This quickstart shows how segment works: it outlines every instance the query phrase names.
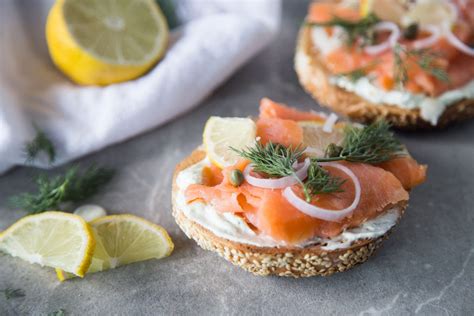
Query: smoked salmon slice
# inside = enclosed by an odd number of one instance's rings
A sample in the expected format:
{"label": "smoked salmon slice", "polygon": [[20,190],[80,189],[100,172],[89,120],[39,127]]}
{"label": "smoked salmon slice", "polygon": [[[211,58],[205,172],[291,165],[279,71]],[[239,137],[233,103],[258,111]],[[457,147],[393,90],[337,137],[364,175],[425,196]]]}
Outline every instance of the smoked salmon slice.
{"label": "smoked salmon slice", "polygon": [[[197,184],[189,186],[185,192],[185,196],[188,203],[197,200],[202,200],[212,205],[216,210],[223,212],[242,213],[247,220],[260,231],[276,240],[294,244],[316,236],[323,237],[333,237],[338,235],[345,229],[349,227],[356,227],[366,220],[373,218],[386,208],[399,202],[408,200],[408,194],[400,182],[393,174],[375,166],[357,163],[343,163],[355,173],[361,184],[362,193],[360,203],[351,216],[340,222],[331,222],[313,218],[301,212],[288,203],[282,195],[282,190],[263,189],[251,186],[247,182],[237,188],[225,183],[212,187]],[[346,175],[337,169],[327,168],[331,174],[347,180],[343,186],[344,192],[335,194],[319,194],[312,204],[329,209],[342,209],[351,204],[354,198],[354,186]]]}
{"label": "smoked salmon slice", "polygon": [[295,148],[301,145],[303,138],[303,130],[296,121],[284,119],[276,118],[260,118],[257,122],[257,135],[260,139],[261,143],[265,145],[266,143],[270,142],[280,144],[289,147]]}
{"label": "smoked salmon slice", "polygon": [[302,111],[289,107],[284,104],[275,102],[268,98],[263,98],[260,102],[260,113],[259,117],[265,119],[272,118],[276,118],[297,121],[304,121],[309,120],[324,121],[325,117],[319,114],[315,113]]}
{"label": "smoked salmon slice", "polygon": [[416,186],[421,184],[426,180],[426,174],[427,166],[418,164],[412,157],[406,156],[395,158],[380,164],[378,166],[392,173],[401,183],[405,189],[409,190]]}

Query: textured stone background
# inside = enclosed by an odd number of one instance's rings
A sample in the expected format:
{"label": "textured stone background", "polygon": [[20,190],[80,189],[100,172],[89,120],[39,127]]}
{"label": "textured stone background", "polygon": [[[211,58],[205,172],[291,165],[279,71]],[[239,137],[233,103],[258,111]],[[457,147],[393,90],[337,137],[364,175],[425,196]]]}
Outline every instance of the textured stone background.
{"label": "textured stone background", "polygon": [[[61,308],[74,315],[198,314],[324,314],[397,315],[418,313],[422,315],[474,315],[474,168],[473,164],[474,150],[474,122],[462,124],[444,131],[399,135],[419,161],[429,164],[428,182],[414,190],[406,216],[379,252],[368,262],[348,272],[327,278],[295,279],[256,277],[227,263],[216,255],[199,248],[182,233],[172,219],[170,200],[171,173],[176,163],[192,151],[200,142],[203,125],[209,115],[243,116],[256,114],[259,98],[266,96],[307,109],[316,109],[316,105],[299,86],[292,67],[293,49],[296,34],[307,7],[306,1],[285,1],[282,30],[274,43],[243,68],[198,108],[167,125],[119,145],[107,149],[77,161],[84,165],[92,162],[117,168],[120,172],[113,183],[100,195],[89,201],[103,206],[114,213],[134,213],[165,226],[176,244],[175,252],[165,260],[144,262],[89,276],[85,279],[61,283],[57,281],[53,270],[29,264],[5,255],[0,255],[0,287],[24,288],[26,297],[7,301],[0,295],[0,315],[42,315]],[[30,179],[36,170],[24,168],[14,170],[0,178],[0,230],[25,214],[8,208],[6,201],[8,196],[33,188]]]}

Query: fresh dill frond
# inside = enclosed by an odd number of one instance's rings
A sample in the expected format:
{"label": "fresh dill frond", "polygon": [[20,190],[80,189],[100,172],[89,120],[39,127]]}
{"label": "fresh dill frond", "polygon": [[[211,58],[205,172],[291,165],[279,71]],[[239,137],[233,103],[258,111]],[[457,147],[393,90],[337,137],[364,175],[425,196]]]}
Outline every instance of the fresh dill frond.
{"label": "fresh dill frond", "polygon": [[342,76],[347,77],[350,81],[355,82],[364,77],[367,75],[366,68],[358,68],[354,70],[352,70],[352,71],[340,74],[340,76]]}
{"label": "fresh dill frond", "polygon": [[63,175],[50,178],[44,174],[39,175],[35,180],[37,187],[37,193],[25,193],[12,197],[10,201],[12,206],[23,209],[31,214],[39,213],[50,210],[57,210],[61,209],[61,204],[65,202],[79,202],[86,199],[95,194],[106,184],[110,181],[114,174],[113,170],[91,166],[83,172],[79,172],[78,167],[72,167]]}
{"label": "fresh dill frond", "polygon": [[258,142],[254,146],[243,150],[232,149],[241,156],[251,161],[253,166],[254,171],[263,173],[270,177],[277,177],[294,176],[301,186],[306,199],[309,203],[313,196],[319,194],[337,192],[341,192],[340,188],[343,182],[338,178],[334,178],[317,164],[317,160],[311,159],[306,179],[302,181],[296,176],[295,169],[295,164],[302,156],[304,151],[302,145],[294,148],[268,142],[265,146]]}
{"label": "fresh dill frond", "polygon": [[264,174],[270,177],[282,177],[292,175],[294,172],[294,165],[303,154],[304,148],[300,147],[293,148],[270,142],[264,145],[257,141],[254,147],[249,147],[243,150],[238,150],[232,147],[230,148],[242,157],[251,161],[253,165],[253,170]]}
{"label": "fresh dill frond", "polygon": [[310,195],[313,196],[320,194],[325,194],[332,193],[343,192],[341,187],[345,182],[345,180],[337,177],[333,177],[325,170],[318,164],[318,160],[313,158],[310,165],[307,178],[304,183],[305,186]]}
{"label": "fresh dill frond", "polygon": [[412,60],[426,73],[431,75],[440,81],[449,83],[450,79],[445,70],[436,65],[436,60],[438,55],[426,49],[408,49],[399,44],[398,44],[393,47],[394,63],[394,80],[396,84],[403,86],[408,80],[408,68],[407,61]]}
{"label": "fresh dill frond", "polygon": [[37,128],[36,128],[36,134],[35,138],[26,144],[24,150],[26,157],[26,163],[32,163],[42,151],[44,153],[47,155],[50,164],[53,164],[56,158],[56,151],[54,146],[52,142],[45,133]]}
{"label": "fresh dill frond", "polygon": [[0,291],[4,293],[4,295],[7,300],[15,298],[24,297],[25,295],[24,291],[21,289],[17,289],[7,288],[3,290]]}
{"label": "fresh dill frond", "polygon": [[330,27],[339,26],[346,32],[347,36],[347,45],[352,45],[359,39],[361,39],[363,45],[371,45],[374,40],[374,35],[373,28],[380,20],[375,14],[371,13],[357,21],[348,20],[335,16],[330,20],[326,22],[321,23],[311,22],[307,22],[306,25],[311,26],[317,26]]}
{"label": "fresh dill frond", "polygon": [[355,82],[362,78],[366,76],[372,67],[373,67],[380,62],[377,60],[375,60],[365,66],[358,68],[348,72],[338,74],[338,76],[340,76],[347,77],[350,81]]}
{"label": "fresh dill frond", "polygon": [[64,316],[66,315],[66,311],[64,309],[60,309],[58,310],[57,310],[53,312],[48,313],[47,316]]}
{"label": "fresh dill frond", "polygon": [[318,159],[320,161],[331,161],[344,160],[352,162],[358,162],[370,164],[376,164],[393,159],[393,158],[404,154],[404,146],[394,136],[390,130],[390,126],[386,121],[380,120],[362,128],[351,126],[346,126],[344,133],[344,137],[341,148],[335,152],[336,156],[330,156]]}

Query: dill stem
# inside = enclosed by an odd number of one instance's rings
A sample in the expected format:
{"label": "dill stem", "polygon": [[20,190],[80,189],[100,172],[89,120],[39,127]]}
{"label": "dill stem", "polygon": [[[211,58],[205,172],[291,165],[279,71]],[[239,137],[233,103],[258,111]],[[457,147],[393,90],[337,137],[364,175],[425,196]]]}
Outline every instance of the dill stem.
{"label": "dill stem", "polygon": [[328,157],[316,158],[318,162],[328,162],[337,161],[346,160],[346,157],[336,156],[338,157]]}

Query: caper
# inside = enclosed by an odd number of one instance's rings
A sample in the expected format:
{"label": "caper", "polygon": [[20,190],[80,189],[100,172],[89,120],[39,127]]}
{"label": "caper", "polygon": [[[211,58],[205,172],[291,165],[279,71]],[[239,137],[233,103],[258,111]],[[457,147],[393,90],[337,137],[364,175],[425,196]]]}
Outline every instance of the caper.
{"label": "caper", "polygon": [[241,171],[237,169],[233,169],[230,174],[230,183],[235,187],[237,187],[241,185],[244,180],[244,177]]}
{"label": "caper", "polygon": [[341,153],[343,148],[333,143],[330,143],[326,149],[325,154],[325,156],[330,158],[334,157],[338,157]]}
{"label": "caper", "polygon": [[418,34],[419,26],[417,23],[413,23],[404,29],[403,34],[404,38],[407,39],[411,40],[416,39],[416,38]]}

